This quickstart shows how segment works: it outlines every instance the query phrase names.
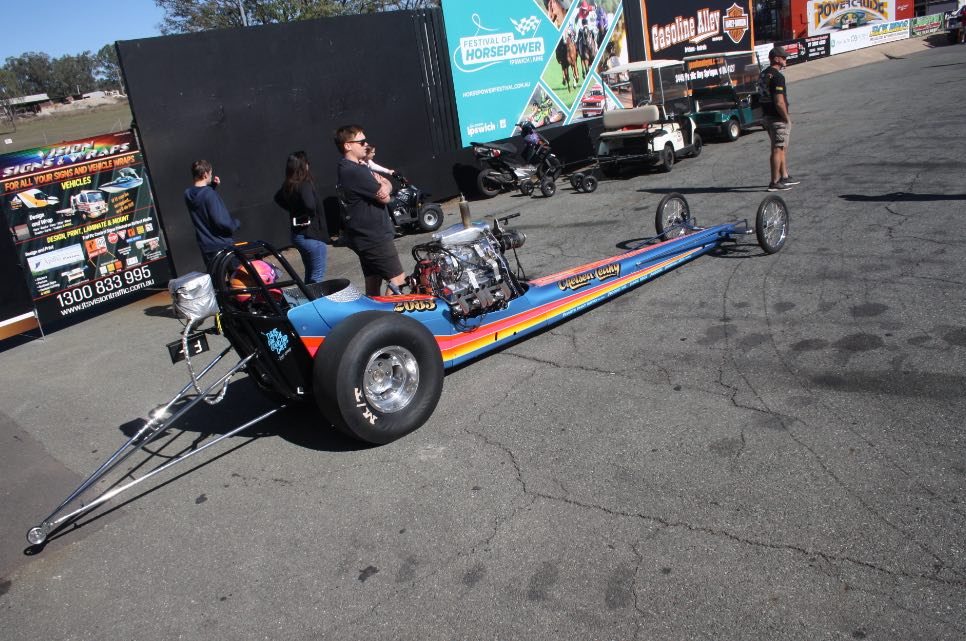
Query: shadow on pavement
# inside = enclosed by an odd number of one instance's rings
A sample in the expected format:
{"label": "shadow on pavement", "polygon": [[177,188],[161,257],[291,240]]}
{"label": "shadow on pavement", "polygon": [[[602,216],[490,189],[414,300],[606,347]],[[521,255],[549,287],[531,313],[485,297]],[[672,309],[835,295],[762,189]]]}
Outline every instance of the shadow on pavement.
{"label": "shadow on pavement", "polygon": [[[44,544],[25,548],[23,554],[29,556],[39,554],[46,546],[67,534],[95,523],[128,505],[228,455],[260,438],[279,437],[299,447],[325,452],[350,452],[374,447],[345,436],[324,419],[312,402],[291,405],[211,449],[210,458],[200,458],[168,472],[161,472],[155,481],[146,479],[142,490],[135,494],[119,496],[118,502],[108,502],[103,510],[97,508],[52,530]],[[193,407],[171,427],[160,431],[152,441],[131,455],[132,464],[122,464],[84,496],[86,504],[102,493],[149,474],[176,458],[201,448],[211,438],[225,434],[271,409],[275,405],[263,397],[251,380],[245,378],[232,383],[224,400],[214,406],[203,402]],[[119,448],[145,425],[145,419],[139,418],[123,423],[118,428],[124,438],[116,444]],[[55,507],[54,499],[59,501],[75,489],[76,484],[69,487],[64,486],[48,506],[38,506],[41,512]],[[188,396],[170,409],[172,414],[193,399]],[[84,503],[76,500],[58,517],[78,508]]]}
{"label": "shadow on pavement", "polygon": [[925,202],[955,200],[966,200],[966,194],[918,194],[903,192],[892,192],[887,194],[877,195],[851,194],[840,195],[839,197],[844,200],[854,202]]}
{"label": "shadow on pavement", "polygon": [[692,194],[740,193],[752,193],[765,192],[767,189],[767,183],[759,186],[715,187],[691,187],[669,188],[645,188],[637,190],[640,193],[667,194],[669,193]]}

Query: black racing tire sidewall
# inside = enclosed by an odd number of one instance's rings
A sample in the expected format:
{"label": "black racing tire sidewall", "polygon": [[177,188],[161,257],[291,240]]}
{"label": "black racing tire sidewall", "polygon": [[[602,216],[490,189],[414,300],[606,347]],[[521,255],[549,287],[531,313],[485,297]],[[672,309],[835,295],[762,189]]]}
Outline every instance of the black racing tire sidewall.
{"label": "black racing tire sidewall", "polygon": [[[431,416],[441,395],[444,373],[443,361],[437,342],[428,329],[415,319],[392,312],[366,311],[350,316],[335,327],[326,338],[317,354],[314,367],[313,388],[319,408],[330,422],[343,433],[365,442],[381,445],[393,441],[418,428]],[[416,395],[405,409],[390,413],[381,413],[362,398],[365,405],[360,408],[356,392],[361,389],[364,370],[370,358],[378,349],[395,345],[404,347],[413,354],[419,366],[419,382]],[[364,416],[367,411],[375,417],[374,422]]]}

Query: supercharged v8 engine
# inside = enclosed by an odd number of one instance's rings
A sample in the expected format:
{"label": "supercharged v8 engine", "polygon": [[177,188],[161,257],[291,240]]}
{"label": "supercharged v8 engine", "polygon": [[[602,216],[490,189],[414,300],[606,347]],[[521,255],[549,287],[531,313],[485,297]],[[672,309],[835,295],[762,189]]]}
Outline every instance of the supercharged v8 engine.
{"label": "supercharged v8 engine", "polygon": [[493,231],[486,223],[476,223],[468,228],[459,223],[433,235],[434,241],[415,246],[412,253],[417,265],[409,281],[413,292],[432,295],[447,301],[454,318],[467,318],[481,315],[487,312],[504,308],[508,302],[521,295],[525,290],[509,267],[505,252],[523,246],[526,236],[521,232],[501,229],[498,223]]}

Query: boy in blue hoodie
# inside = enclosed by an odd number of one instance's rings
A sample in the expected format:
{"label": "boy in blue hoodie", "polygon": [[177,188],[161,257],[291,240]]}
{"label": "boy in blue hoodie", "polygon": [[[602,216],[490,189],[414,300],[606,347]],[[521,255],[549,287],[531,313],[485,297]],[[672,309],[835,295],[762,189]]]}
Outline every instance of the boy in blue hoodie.
{"label": "boy in blue hoodie", "polygon": [[184,198],[195,229],[197,241],[207,269],[211,260],[220,250],[234,245],[233,232],[240,227],[240,222],[232,217],[215,188],[219,183],[219,178],[213,175],[211,163],[206,160],[198,160],[193,163],[191,168],[194,184],[185,191]]}

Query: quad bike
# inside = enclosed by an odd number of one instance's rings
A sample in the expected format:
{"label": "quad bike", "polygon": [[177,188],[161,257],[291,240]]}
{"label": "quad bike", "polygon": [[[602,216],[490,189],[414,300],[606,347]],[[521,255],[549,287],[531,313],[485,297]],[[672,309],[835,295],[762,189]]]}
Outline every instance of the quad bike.
{"label": "quad bike", "polygon": [[[678,82],[677,77],[684,77],[683,62],[675,60],[647,60],[620,65],[603,73],[613,75],[626,73],[631,76],[635,107],[603,112],[604,131],[599,135],[597,160],[602,172],[611,177],[619,174],[622,166],[639,164],[655,166],[665,172],[669,172],[679,158],[699,156],[704,145],[693,119],[686,114],[690,109],[686,83]],[[653,87],[646,93],[639,92],[638,87]]]}
{"label": "quad bike", "polygon": [[400,229],[414,229],[424,232],[434,232],[443,224],[443,212],[440,204],[424,202],[428,195],[399,174],[395,174],[395,178],[400,182],[401,186],[395,193],[388,206],[394,225]]}
{"label": "quad bike", "polygon": [[[424,201],[428,195],[397,173],[392,176],[401,184],[400,189],[395,192],[387,206],[392,222],[400,234],[407,231],[424,232],[434,232],[443,224],[443,211],[440,204]],[[341,186],[337,185],[336,189],[342,220],[347,215],[346,202]]]}

